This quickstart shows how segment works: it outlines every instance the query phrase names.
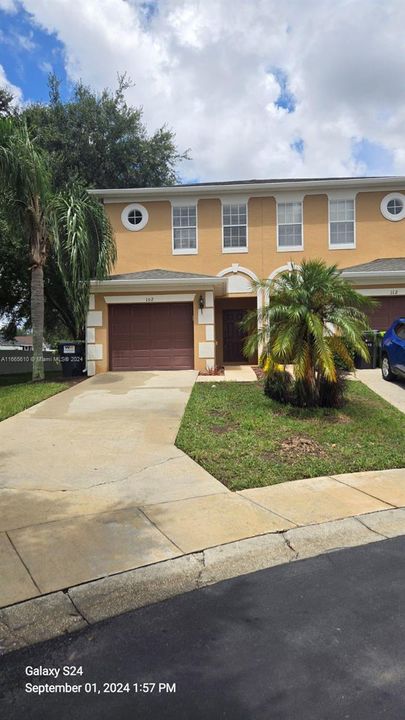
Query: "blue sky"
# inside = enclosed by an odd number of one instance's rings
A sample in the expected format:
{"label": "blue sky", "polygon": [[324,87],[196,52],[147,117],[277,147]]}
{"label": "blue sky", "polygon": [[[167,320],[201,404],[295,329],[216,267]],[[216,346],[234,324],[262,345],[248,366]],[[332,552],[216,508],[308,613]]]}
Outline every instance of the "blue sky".
{"label": "blue sky", "polygon": [[[68,98],[73,83],[80,79],[97,91],[115,86],[117,73],[128,72],[135,85],[126,93],[129,103],[142,108],[149,132],[166,124],[175,131],[180,151],[190,148],[191,160],[181,166],[183,179],[219,180],[255,177],[284,177],[405,174],[405,151],[402,132],[405,125],[405,88],[398,80],[405,70],[405,48],[402,37],[405,15],[404,0],[385,0],[384,4],[365,0],[283,0],[257,0],[253,3],[237,0],[30,0],[0,0],[0,81],[15,88],[21,102],[48,100],[47,75],[52,69],[62,81],[62,96]],[[317,18],[317,33],[313,32],[313,17]]]}
{"label": "blue sky", "polygon": [[64,59],[64,48],[55,35],[44,31],[33,22],[31,17],[21,6],[17,13],[10,14],[0,10],[0,61],[10,82],[21,89],[25,100],[46,101],[48,97],[47,78],[50,71],[55,72],[59,78],[65,81],[63,91],[66,95],[68,90]]}

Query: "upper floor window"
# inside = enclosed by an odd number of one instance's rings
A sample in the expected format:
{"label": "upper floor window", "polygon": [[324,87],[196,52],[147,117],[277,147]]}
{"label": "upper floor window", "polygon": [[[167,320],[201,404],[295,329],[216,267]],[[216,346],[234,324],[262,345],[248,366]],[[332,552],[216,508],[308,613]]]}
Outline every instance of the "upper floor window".
{"label": "upper floor window", "polygon": [[196,205],[187,206],[173,206],[173,252],[176,254],[193,254],[197,253],[197,210]]}
{"label": "upper floor window", "polygon": [[246,202],[239,202],[235,203],[223,203],[223,252],[247,252],[247,206]]}
{"label": "upper floor window", "polygon": [[277,228],[278,250],[303,250],[302,220],[302,202],[279,202],[277,205]]}
{"label": "upper floor window", "polygon": [[329,207],[330,235],[330,248],[351,248],[355,247],[354,212],[354,200],[341,199],[337,200],[329,200]]}
{"label": "upper floor window", "polygon": [[148,211],[144,206],[137,203],[132,203],[124,208],[121,214],[121,219],[122,223],[127,230],[134,231],[142,230],[146,225],[148,221]]}
{"label": "upper floor window", "polygon": [[394,221],[399,221],[405,218],[405,196],[400,193],[390,193],[383,198],[380,205],[381,211],[384,217],[389,220]]}

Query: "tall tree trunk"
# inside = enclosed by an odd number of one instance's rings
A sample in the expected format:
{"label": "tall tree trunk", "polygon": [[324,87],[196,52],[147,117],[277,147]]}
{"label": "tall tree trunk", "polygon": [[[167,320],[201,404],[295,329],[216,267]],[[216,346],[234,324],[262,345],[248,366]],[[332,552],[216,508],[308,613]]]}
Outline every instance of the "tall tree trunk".
{"label": "tall tree trunk", "polygon": [[31,270],[31,315],[33,335],[33,360],[32,381],[39,381],[44,380],[45,375],[44,370],[43,345],[44,333],[44,290],[43,267],[39,265],[34,265]]}

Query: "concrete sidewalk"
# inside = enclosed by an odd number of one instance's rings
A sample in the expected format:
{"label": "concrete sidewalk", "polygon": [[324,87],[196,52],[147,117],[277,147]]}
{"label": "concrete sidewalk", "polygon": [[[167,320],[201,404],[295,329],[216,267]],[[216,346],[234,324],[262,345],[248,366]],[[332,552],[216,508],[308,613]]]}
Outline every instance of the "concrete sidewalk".
{"label": "concrete sidewalk", "polygon": [[[405,508],[393,506],[397,503],[404,506],[405,474],[403,470],[380,473],[360,473],[353,476],[341,476],[294,482],[277,487],[244,492],[255,493],[249,500],[244,494],[243,503],[258,503],[262,511],[270,513],[266,506],[276,507],[297,520],[300,513],[302,518],[342,518],[298,527],[290,521],[281,520],[281,524],[290,528],[281,532],[267,532],[240,540],[230,541],[232,534],[228,520],[227,543],[192,553],[183,553],[176,557],[135,569],[115,574],[44,595],[0,609],[0,654],[81,629],[111,617],[228,579],[263,569],[312,557],[335,550],[365,545],[405,534]],[[190,508],[189,529],[192,523],[218,521],[218,516],[201,516]],[[274,506],[271,497],[271,490],[280,490],[285,487],[290,489],[291,508],[287,501],[288,492],[276,492]],[[240,518],[236,518],[233,535],[240,535]],[[385,502],[378,500],[368,493],[385,498]],[[349,516],[355,507],[360,514]],[[173,519],[173,506],[168,518]],[[250,530],[245,527],[243,535]]]}
{"label": "concrete sidewalk", "polygon": [[264,567],[310,556],[341,547],[350,547],[405,533],[405,469],[318,478],[247,490],[234,494],[227,491],[187,499],[148,504],[110,513],[80,516],[9,531],[3,534],[0,547],[2,608],[0,612],[0,648],[6,651],[82,627],[86,624],[223,579]]}

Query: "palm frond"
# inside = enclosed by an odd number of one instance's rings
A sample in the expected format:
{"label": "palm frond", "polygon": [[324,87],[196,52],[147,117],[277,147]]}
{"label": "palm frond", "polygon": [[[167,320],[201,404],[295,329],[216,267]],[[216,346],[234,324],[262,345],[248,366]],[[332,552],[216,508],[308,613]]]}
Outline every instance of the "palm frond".
{"label": "palm frond", "polygon": [[112,228],[101,204],[89,195],[83,187],[76,185],[64,192],[55,195],[50,204],[50,219],[56,257],[69,301],[73,310],[77,336],[83,336],[88,306],[90,279],[102,279],[109,275],[116,260],[116,247]]}

